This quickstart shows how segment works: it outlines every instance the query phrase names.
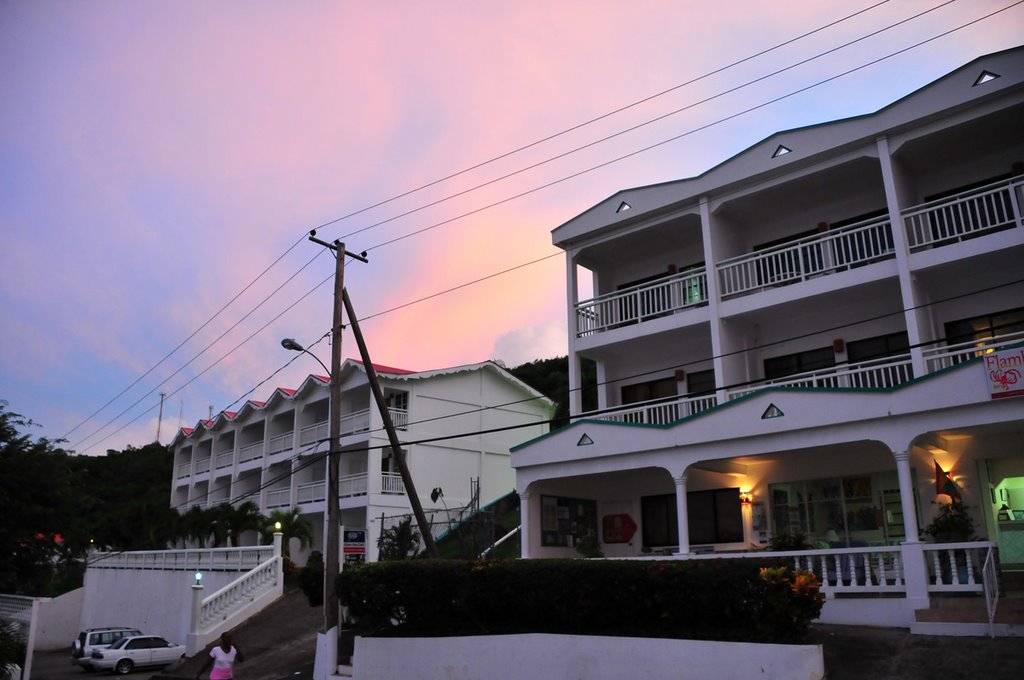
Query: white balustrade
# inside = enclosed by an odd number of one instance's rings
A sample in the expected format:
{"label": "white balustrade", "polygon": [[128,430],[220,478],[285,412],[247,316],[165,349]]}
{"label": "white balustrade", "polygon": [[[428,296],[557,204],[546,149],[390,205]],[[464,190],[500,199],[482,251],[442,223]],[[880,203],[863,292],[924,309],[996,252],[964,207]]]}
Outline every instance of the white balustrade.
{"label": "white balustrade", "polygon": [[303,427],[300,431],[300,445],[304,446],[318,442],[327,441],[329,437],[329,425],[328,421],[323,421]]}
{"label": "white balustrade", "polygon": [[355,474],[341,476],[339,480],[339,497],[344,498],[363,495],[366,495],[368,488],[368,477],[367,473],[359,473]]}
{"label": "white balustrade", "polygon": [[216,469],[221,469],[233,466],[233,451],[227,451],[216,454],[215,463]]}
{"label": "white balustrade", "polygon": [[655,281],[626,288],[576,304],[576,337],[582,337],[620,326],[639,322],[705,303],[708,299],[706,273],[703,268],[660,278]]}
{"label": "white balustrade", "polygon": [[404,483],[400,474],[396,473],[388,473],[386,472],[381,474],[381,494],[393,494],[398,495],[405,494],[405,490]]}
{"label": "white balustrade", "polygon": [[322,502],[326,499],[326,481],[320,481],[300,484],[297,489],[297,501],[299,505],[304,504]]}
{"label": "white balustrade", "polygon": [[191,463],[185,463],[177,466],[177,478],[179,479],[187,477],[191,474]]}
{"label": "white balustrade", "polygon": [[293,432],[290,432],[272,437],[269,442],[268,452],[271,455],[279,454],[283,452],[287,452],[292,450],[294,437]]}
{"label": "white balustrade", "polygon": [[276,489],[268,490],[266,496],[266,508],[270,508],[291,507],[291,493],[288,487],[283,489]]}
{"label": "white balustrade", "polygon": [[715,394],[695,397],[683,397],[671,400],[655,400],[630,404],[623,407],[582,414],[582,418],[594,419],[613,422],[652,424],[666,424],[701,412],[717,405]]}
{"label": "white balustrade", "polygon": [[261,459],[263,456],[263,442],[258,442],[241,447],[239,453],[239,463],[247,463],[252,461]]}
{"label": "white balustrade", "polygon": [[370,409],[363,409],[351,413],[345,414],[341,421],[341,435],[344,436],[368,431],[370,428]]}
{"label": "white balustrade", "polygon": [[196,474],[200,474],[210,472],[211,466],[211,460],[210,456],[205,458],[201,459],[196,462]]}
{"label": "white balustrade", "polygon": [[717,269],[723,298],[755,292],[764,288],[798,282],[819,275],[832,273],[879,260],[894,257],[894,248],[891,231],[891,223],[887,216],[867,220],[755,252],[718,262]]}
{"label": "white balustrade", "polygon": [[908,381],[913,378],[913,373],[910,355],[906,354],[822,369],[759,382],[755,384],[729,390],[729,398],[734,399],[751,393],[768,386],[876,389],[889,388]]}
{"label": "white balustrade", "polygon": [[932,372],[953,366],[981,356],[986,353],[1002,349],[1014,344],[1024,342],[1024,331],[1005,334],[990,338],[977,339],[951,345],[946,345],[925,349],[923,353],[928,371]]}
{"label": "white balustrade", "polygon": [[973,542],[960,543],[930,544],[925,546],[925,559],[929,580],[929,592],[984,592],[982,580],[982,567],[986,558],[986,553],[991,547],[991,543]]}
{"label": "white balustrade", "polygon": [[97,553],[90,557],[88,563],[89,568],[106,569],[120,569],[210,571],[244,571],[252,569],[273,557],[273,546],[251,546],[253,547],[121,552]]}
{"label": "white balustrade", "polygon": [[200,608],[198,625],[201,630],[212,624],[226,619],[229,614],[239,608],[240,605],[247,604],[261,594],[272,591],[277,586],[278,568],[278,559],[270,559],[251,570],[241,578],[203,599]]}
{"label": "white balustrade", "polygon": [[929,247],[956,242],[978,235],[1014,226],[1024,226],[1021,209],[1023,179],[1017,178],[991,184],[980,188],[913,207],[903,212],[910,249],[915,252]]}

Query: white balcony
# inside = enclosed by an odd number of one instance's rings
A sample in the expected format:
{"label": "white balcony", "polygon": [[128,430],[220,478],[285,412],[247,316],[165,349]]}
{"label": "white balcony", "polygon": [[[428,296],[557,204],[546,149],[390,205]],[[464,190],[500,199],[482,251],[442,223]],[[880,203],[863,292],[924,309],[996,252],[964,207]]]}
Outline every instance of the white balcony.
{"label": "white balcony", "polygon": [[576,337],[584,337],[625,325],[633,324],[706,303],[708,299],[706,273],[702,268],[665,277],[656,281],[634,286],[578,303],[576,307]]}
{"label": "white balcony", "polygon": [[272,455],[289,452],[293,449],[294,436],[293,432],[288,432],[283,434],[272,437],[269,442],[268,453]]}
{"label": "white balcony", "polygon": [[953,345],[946,345],[927,349],[923,352],[928,372],[933,372],[956,365],[991,352],[1024,342],[1024,332],[1017,332],[1001,335],[996,337],[973,340]]}
{"label": "white balcony", "polygon": [[381,473],[381,494],[405,495],[404,483],[400,474],[396,473]]}
{"label": "white balcony", "polygon": [[261,459],[263,456],[263,444],[261,441],[256,443],[247,445],[240,448],[239,455],[239,462],[242,464]]}
{"label": "white balcony", "polygon": [[268,490],[266,494],[266,508],[271,509],[291,507],[291,493],[289,488],[277,489]]}
{"label": "white balcony", "polygon": [[367,473],[359,473],[357,474],[345,475],[339,478],[339,498],[347,498],[366,495],[368,490],[368,477]]}
{"label": "white balcony", "polygon": [[197,475],[210,472],[211,466],[211,457],[207,457],[197,461],[196,464],[195,471]]}
{"label": "white balcony", "polygon": [[233,451],[226,451],[217,454],[215,457],[215,465],[217,470],[231,467],[233,464]]}
{"label": "white balcony", "polygon": [[297,488],[297,505],[313,503],[322,502],[326,499],[326,481],[319,481],[300,484]]}
{"label": "white balcony", "polygon": [[[341,422],[341,437],[370,431],[371,423],[371,409],[365,409],[343,415]],[[300,445],[304,446],[315,443],[327,441],[330,437],[328,421],[323,421],[304,427],[300,431]],[[403,430],[407,429],[408,423],[408,413],[407,409],[389,408],[389,412],[396,429]]]}
{"label": "white balcony", "polygon": [[716,406],[717,402],[715,395],[707,395],[696,397],[683,397],[669,400],[661,399],[630,404],[626,406],[583,414],[585,418],[614,422],[648,424],[666,424],[687,417]]}
{"label": "white balcony", "polygon": [[958,242],[972,237],[1014,226],[1024,226],[1021,207],[1024,202],[1024,179],[1014,178],[918,206],[902,212],[908,235],[910,251],[915,252],[926,248]]}
{"label": "white balcony", "polygon": [[762,381],[739,388],[728,390],[730,400],[741,397],[768,386],[809,387],[824,388],[852,388],[869,389],[890,388],[914,378],[909,354],[895,356],[881,358],[855,364],[847,364],[809,372],[785,376],[777,379]]}
{"label": "white balcony", "polygon": [[887,216],[864,221],[780,245],[718,262],[717,270],[723,299],[759,291],[766,288],[789,284],[894,257],[891,223]]}
{"label": "white balcony", "polygon": [[177,479],[187,478],[191,473],[191,463],[185,463],[181,464],[177,467]]}
{"label": "white balcony", "polygon": [[318,442],[329,440],[329,430],[328,421],[322,421],[311,425],[300,428],[300,446],[304,446]]}

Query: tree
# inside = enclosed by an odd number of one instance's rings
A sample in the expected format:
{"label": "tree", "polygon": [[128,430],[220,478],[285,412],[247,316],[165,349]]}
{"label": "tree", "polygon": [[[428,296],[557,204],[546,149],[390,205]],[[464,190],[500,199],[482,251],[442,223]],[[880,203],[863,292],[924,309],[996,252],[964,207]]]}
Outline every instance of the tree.
{"label": "tree", "polygon": [[[552,430],[569,423],[569,407],[568,357],[563,356],[550,359],[537,360],[507,369],[511,374],[555,402],[556,408]],[[596,366],[592,361],[582,361],[583,411],[589,411],[597,408]]]}
{"label": "tree", "polygon": [[209,510],[214,528],[213,534],[215,547],[219,547],[224,538],[231,547],[239,547],[241,535],[247,531],[261,531],[267,519],[259,511],[259,507],[251,500],[236,506],[226,503],[218,505]]}
{"label": "tree", "polygon": [[377,543],[379,561],[385,561],[404,560],[414,557],[418,551],[421,537],[418,531],[412,527],[412,516],[406,516],[398,523],[387,529],[383,529]]}
{"label": "tree", "polygon": [[280,521],[283,545],[282,549],[284,557],[290,557],[289,543],[292,538],[299,539],[300,547],[304,549],[310,547],[313,542],[313,529],[309,521],[302,515],[296,506],[287,511],[275,510],[265,519],[261,533],[263,543],[269,543],[272,539],[276,523]]}
{"label": "tree", "polygon": [[84,534],[80,508],[84,490],[82,482],[73,475],[68,460],[68,453],[46,438],[34,439],[21,431],[34,425],[33,421],[7,409],[7,402],[0,400],[0,507],[4,508],[4,516],[0,526],[0,592],[17,593],[40,596],[52,595],[55,578],[66,569],[70,560],[84,555],[87,544]]}

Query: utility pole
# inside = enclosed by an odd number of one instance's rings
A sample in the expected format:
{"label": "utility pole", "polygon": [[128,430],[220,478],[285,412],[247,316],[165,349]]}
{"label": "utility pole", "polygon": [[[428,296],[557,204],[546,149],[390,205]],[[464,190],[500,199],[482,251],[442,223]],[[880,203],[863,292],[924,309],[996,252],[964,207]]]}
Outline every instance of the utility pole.
{"label": "utility pole", "polygon": [[347,291],[343,290],[342,294],[345,307],[355,340],[356,340],[372,391],[400,471],[404,486],[415,516],[428,555],[433,558],[439,557],[437,548],[405,458],[405,451],[402,449],[374,367],[371,360]]}
{"label": "utility pole", "polygon": [[[337,240],[331,244],[316,238],[316,230],[311,230],[309,240],[335,251],[336,263],[334,290],[334,305],[331,341],[332,349],[330,382],[329,449],[327,456],[327,521],[324,572],[324,633],[338,626],[339,616],[339,602],[333,583],[340,571],[339,558],[340,547],[339,532],[339,459],[341,451],[341,378],[343,317],[344,267],[346,255],[345,244]],[[366,263],[365,254],[359,255],[352,253],[353,257]]]}
{"label": "utility pole", "polygon": [[164,401],[167,393],[161,392],[159,394],[160,398],[160,402],[158,419],[158,423],[156,435],[156,443],[159,443],[160,439]]}

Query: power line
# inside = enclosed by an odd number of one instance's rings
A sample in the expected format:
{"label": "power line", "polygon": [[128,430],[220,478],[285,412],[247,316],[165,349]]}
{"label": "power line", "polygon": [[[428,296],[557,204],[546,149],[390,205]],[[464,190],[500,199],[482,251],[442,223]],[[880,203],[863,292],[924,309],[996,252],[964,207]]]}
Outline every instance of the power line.
{"label": "power line", "polygon": [[[559,131],[548,135],[463,169],[356,210],[340,217],[322,223],[314,229],[321,229],[397,200],[542,144],[663,96],[677,90],[728,70],[849,20],[887,3],[890,0],[882,0],[862,9],[818,27],[809,31],[694,78]],[[305,238],[305,233],[255,278],[243,288],[211,317],[149,369],[102,406],[76,425],[61,438],[64,439],[108,407],[173,355],[213,321],[275,266]]]}
{"label": "power line", "polygon": [[[896,56],[946,36],[992,17],[1002,12],[1024,3],[1024,0],[1020,0],[1005,7],[951,29],[938,34],[904,48],[875,59],[856,67],[852,68],[840,73],[818,81],[812,84],[788,93],[722,118],[716,120],[688,131],[659,142],[599,164],[590,167],[567,176],[552,181],[498,201],[489,204],[468,212],[449,219],[438,222],[409,233],[367,248],[369,250],[380,248],[439,227],[452,222],[517,199],[553,186],[596,170],[635,156],[650,150],[699,132],[746,114],[760,109],[783,100],[833,81],[850,74],[859,71]],[[287,309],[272,320],[275,320],[311,293],[317,288],[325,282],[321,281],[315,288],[304,295],[297,301]],[[538,262],[549,257],[553,257],[560,253],[555,253],[549,256],[527,263],[513,267],[500,273],[504,273],[530,264]],[[909,20],[950,3],[952,0],[950,1],[931,9],[895,24],[904,23]],[[139,403],[141,399],[131,406],[99,429],[101,430]],[[235,349],[243,345],[257,333],[264,329],[269,323],[263,326],[247,339],[238,345]],[[225,355],[212,364],[199,375],[203,374],[226,357]],[[392,309],[387,311],[399,309],[414,303],[409,303]],[[444,293],[437,294],[420,299],[419,301],[428,299]],[[444,292],[448,292],[471,284],[463,284],[463,285]],[[495,274],[478,280],[478,282],[497,275]],[[185,384],[189,384],[200,376],[197,376]],[[880,31],[876,31],[873,35],[888,29],[881,29]],[[147,396],[160,387],[159,386],[153,390],[145,396]],[[182,370],[178,371],[167,379],[168,380]],[[372,316],[377,316],[387,312],[382,312]],[[202,354],[204,352],[200,352],[193,360]],[[91,437],[97,433],[95,432],[85,439]],[[703,101],[693,105],[704,103]],[[235,324],[232,329],[238,325],[239,324]],[[111,434],[121,431],[118,430]],[[290,281],[295,275],[288,280]],[[722,95],[714,95],[716,97]],[[242,320],[248,316],[247,314]],[[838,48],[829,51],[834,51]],[[713,99],[713,97],[707,99]]]}

